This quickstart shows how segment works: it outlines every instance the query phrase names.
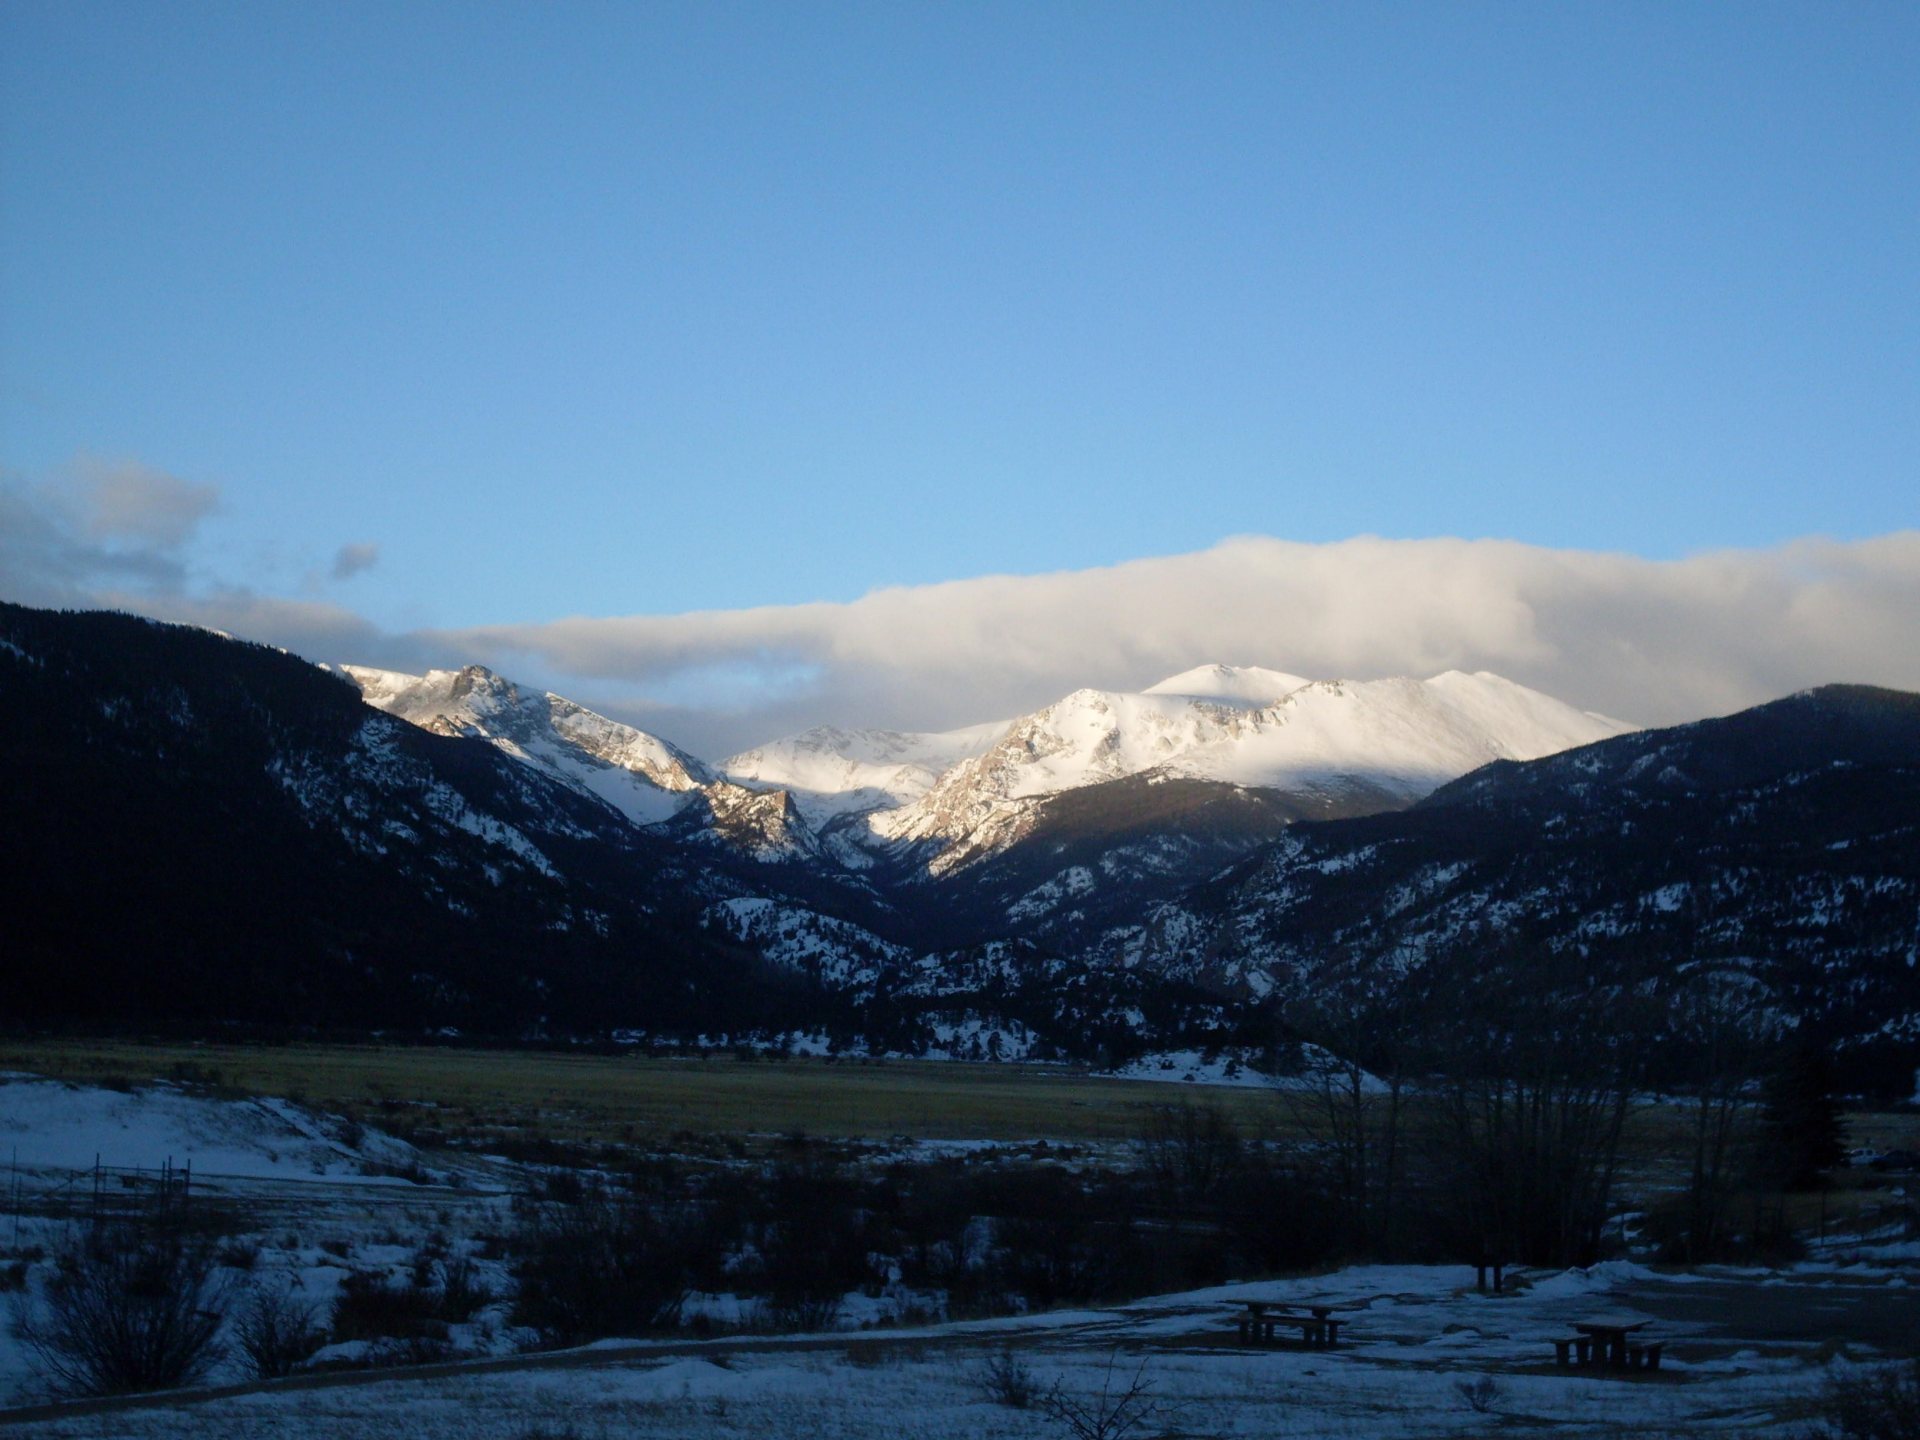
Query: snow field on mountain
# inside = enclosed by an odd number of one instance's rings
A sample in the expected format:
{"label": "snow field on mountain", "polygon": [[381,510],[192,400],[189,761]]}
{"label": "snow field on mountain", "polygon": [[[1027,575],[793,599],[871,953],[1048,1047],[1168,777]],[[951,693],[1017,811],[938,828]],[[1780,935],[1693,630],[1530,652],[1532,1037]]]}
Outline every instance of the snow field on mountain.
{"label": "snow field on mountain", "polygon": [[1145,688],[1142,693],[1153,695],[1169,695],[1241,703],[1263,708],[1310,682],[1306,678],[1259,667],[1210,664],[1177,674]]}
{"label": "snow field on mountain", "polygon": [[[1258,667],[1203,665],[1133,693],[1081,689],[1030,715],[930,734],[823,726],[766,743],[710,767],[663,741],[550,694],[530,692],[477,666],[416,676],[352,666],[338,667],[376,707],[440,733],[475,736],[605,802],[639,826],[668,822],[704,792],[715,811],[738,811],[734,786],[789,795],[799,823],[771,838],[750,824],[734,842],[760,860],[831,857],[837,868],[861,870],[871,862],[861,847],[934,840],[978,855],[1004,849],[1025,834],[1024,802],[1145,772],[1337,797],[1362,785],[1367,796],[1406,803],[1490,760],[1532,758],[1630,729],[1489,674],[1449,672],[1427,680],[1317,681]],[[863,817],[822,844],[819,832],[851,817]]]}
{"label": "snow field on mountain", "polygon": [[422,676],[344,665],[335,668],[356,684],[369,705],[437,733],[485,738],[505,752],[612,806],[635,825],[664,822],[684,808],[697,788],[715,778],[703,764],[659,738],[600,715],[550,693],[526,690],[477,666],[458,671],[431,671]]}
{"label": "snow field on mountain", "polygon": [[1231,667],[1213,667],[1202,674],[1231,698],[1180,693],[1195,684],[1191,672],[1137,694],[1082,690],[1014,724],[990,751],[954,766],[921,800],[872,818],[874,832],[889,839],[954,841],[993,827],[1007,838],[987,842],[996,849],[1021,833],[1008,819],[1023,802],[1131,775],[1153,773],[1332,797],[1364,785],[1368,792],[1405,804],[1492,760],[1535,758],[1632,728],[1582,711],[1493,675],[1449,672],[1429,680],[1323,681],[1300,684],[1266,705],[1249,705],[1243,695],[1263,693],[1265,685],[1239,685]]}
{"label": "snow field on mountain", "polygon": [[1006,732],[1005,722],[994,722],[947,732],[913,733],[820,727],[749,750],[721,762],[719,770],[736,781],[789,790],[805,817],[816,823],[844,814],[908,804],[925,794],[945,771],[992,746]]}

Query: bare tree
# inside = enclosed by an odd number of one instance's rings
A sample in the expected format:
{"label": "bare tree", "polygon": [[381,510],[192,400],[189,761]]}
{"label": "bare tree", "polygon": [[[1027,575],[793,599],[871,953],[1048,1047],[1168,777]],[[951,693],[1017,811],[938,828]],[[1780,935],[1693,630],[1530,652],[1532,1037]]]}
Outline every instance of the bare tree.
{"label": "bare tree", "polygon": [[1346,1218],[1352,1244],[1366,1252],[1389,1243],[1396,1230],[1405,1177],[1404,1104],[1415,1059],[1418,990],[1408,983],[1406,958],[1397,952],[1383,960],[1365,961],[1349,955],[1336,958],[1317,972],[1311,988],[1292,1000],[1285,1013],[1294,1029],[1314,1044],[1305,1059],[1305,1073],[1280,1090],[1293,1122],[1315,1140]]}
{"label": "bare tree", "polygon": [[1232,1121],[1217,1103],[1196,1105],[1184,1099],[1177,1104],[1154,1107],[1136,1143],[1141,1165],[1170,1201],[1190,1200],[1205,1203],[1215,1199],[1242,1161],[1242,1141]]}
{"label": "bare tree", "polygon": [[1621,1138],[1650,1027],[1645,1000],[1623,989],[1556,983],[1545,963],[1536,967],[1505,965],[1465,996],[1444,1038],[1445,1118],[1441,1163],[1451,1167],[1463,1241],[1490,1261],[1514,1260],[1539,1265],[1587,1264],[1597,1257],[1617,1169]]}
{"label": "bare tree", "polygon": [[1702,970],[1684,976],[1668,1007],[1671,1038],[1687,1059],[1686,1072],[1694,1093],[1689,1179],[1672,1258],[1694,1262],[1719,1258],[1729,1245],[1733,1203],[1758,1119],[1749,1091],[1763,1069],[1765,1056],[1783,1028],[1783,1018],[1768,1005],[1765,989],[1743,970]]}

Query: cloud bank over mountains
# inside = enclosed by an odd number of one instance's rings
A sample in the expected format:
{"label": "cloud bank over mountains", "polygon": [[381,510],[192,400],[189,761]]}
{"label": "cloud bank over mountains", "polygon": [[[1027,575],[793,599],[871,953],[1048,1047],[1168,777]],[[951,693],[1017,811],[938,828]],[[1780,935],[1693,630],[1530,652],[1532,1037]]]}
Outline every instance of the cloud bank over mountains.
{"label": "cloud bank over mountains", "polygon": [[[479,662],[646,727],[711,758],[817,723],[934,730],[1016,715],[1082,686],[1132,690],[1202,662],[1225,661],[1332,679],[1487,668],[1581,706],[1644,724],[1670,723],[1725,712],[1825,681],[1859,681],[1920,690],[1920,530],[1852,542],[1810,538],[1775,547],[1657,560],[1496,540],[1359,538],[1318,545],[1247,535],[1192,553],[1054,574],[988,577],[878,590],[857,600],[674,615],[586,618],[389,634],[335,602],[268,595],[195,575],[186,558],[196,525],[219,501],[215,491],[125,466],[63,496],[17,483],[0,484],[0,597],[35,605],[110,606],[218,628],[317,658],[405,669]],[[351,576],[379,554],[371,541],[343,547],[335,573]]]}
{"label": "cloud bank over mountains", "polygon": [[1324,545],[1242,536],[1201,552],[1044,576],[1001,576],[873,592],[858,601],[670,616],[569,620],[441,633],[439,642],[486,658],[508,673],[531,669],[667,693],[706,672],[767,675],[756,704],[683,706],[690,740],[711,750],[820,722],[938,729],[1023,712],[1080,686],[1131,690],[1204,661],[1259,665],[1311,676],[1357,678],[1486,668],[1588,708],[1651,725],[1723,713],[1812,684],[1848,679],[1920,689],[1920,531],[1855,542],[1808,539],[1770,550],[1718,552],[1669,562],[1488,540],[1360,538]]}

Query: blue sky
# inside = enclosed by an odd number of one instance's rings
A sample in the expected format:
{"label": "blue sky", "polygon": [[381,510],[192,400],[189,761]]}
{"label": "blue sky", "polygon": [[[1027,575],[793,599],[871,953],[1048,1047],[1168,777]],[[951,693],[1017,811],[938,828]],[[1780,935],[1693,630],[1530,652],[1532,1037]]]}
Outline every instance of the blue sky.
{"label": "blue sky", "polygon": [[[0,9],[0,462],[7,484],[98,548],[127,547],[96,507],[103,474],[158,476],[174,503],[155,592],[335,605],[382,634],[851,600],[883,587],[1067,570],[1201,551],[1234,534],[1326,545],[1352,536],[1497,538],[1665,560],[1816,535],[1862,540],[1920,524],[1920,9],[1910,5],[109,4],[18,0]],[[41,595],[16,544],[0,593]]]}

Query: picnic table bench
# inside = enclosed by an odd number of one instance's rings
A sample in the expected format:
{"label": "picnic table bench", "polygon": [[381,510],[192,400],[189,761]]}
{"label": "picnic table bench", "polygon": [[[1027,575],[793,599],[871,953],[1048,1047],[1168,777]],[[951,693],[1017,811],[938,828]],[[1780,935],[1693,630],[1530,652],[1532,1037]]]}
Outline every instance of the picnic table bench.
{"label": "picnic table bench", "polygon": [[1575,1336],[1553,1340],[1557,1363],[1563,1367],[1574,1365],[1594,1368],[1658,1370],[1663,1349],[1661,1342],[1649,1343],[1637,1334],[1650,1322],[1630,1317],[1603,1317],[1573,1323]]}
{"label": "picnic table bench", "polygon": [[1240,1339],[1249,1344],[1276,1344],[1276,1328],[1293,1327],[1300,1331],[1300,1343],[1311,1348],[1333,1348],[1337,1343],[1339,1330],[1345,1322],[1332,1316],[1332,1307],[1318,1305],[1294,1308],[1282,1303],[1252,1300],[1245,1302],[1246,1312],[1238,1320]]}

